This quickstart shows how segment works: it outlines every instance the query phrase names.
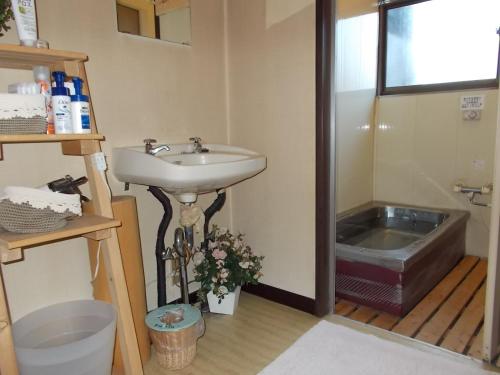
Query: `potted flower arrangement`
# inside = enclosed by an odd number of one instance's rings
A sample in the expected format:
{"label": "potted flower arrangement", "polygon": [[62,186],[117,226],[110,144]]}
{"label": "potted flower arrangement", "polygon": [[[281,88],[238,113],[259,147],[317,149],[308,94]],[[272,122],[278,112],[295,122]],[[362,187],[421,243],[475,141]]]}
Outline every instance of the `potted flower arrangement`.
{"label": "potted flower arrangement", "polygon": [[257,284],[261,274],[263,256],[256,256],[244,241],[243,234],[234,235],[227,230],[214,225],[209,240],[207,249],[197,252],[192,256],[195,267],[195,280],[201,283],[199,294],[200,299],[208,301],[211,312],[233,314],[237,305],[241,286],[247,284]]}

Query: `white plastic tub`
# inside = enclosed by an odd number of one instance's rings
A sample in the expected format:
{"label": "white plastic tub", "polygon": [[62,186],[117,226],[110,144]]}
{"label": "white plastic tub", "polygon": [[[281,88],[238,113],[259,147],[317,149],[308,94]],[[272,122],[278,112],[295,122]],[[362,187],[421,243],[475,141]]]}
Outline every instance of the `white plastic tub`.
{"label": "white plastic tub", "polygon": [[112,305],[100,301],[88,300],[80,300],[53,305],[41,309],[27,315],[13,324],[13,334],[16,353],[21,375],[107,375],[111,374],[116,325],[116,313]]}

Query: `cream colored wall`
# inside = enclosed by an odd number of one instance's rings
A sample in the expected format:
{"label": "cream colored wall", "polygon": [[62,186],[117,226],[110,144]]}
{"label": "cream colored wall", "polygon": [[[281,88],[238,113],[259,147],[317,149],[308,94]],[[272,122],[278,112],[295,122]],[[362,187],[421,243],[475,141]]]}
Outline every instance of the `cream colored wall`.
{"label": "cream colored wall", "polygon": [[[191,5],[192,17],[192,47],[185,47],[165,42],[121,34],[116,31],[115,1],[46,0],[37,2],[40,37],[49,41],[52,48],[85,51],[90,57],[87,69],[98,128],[107,137],[103,147],[110,163],[111,147],[140,144],[145,137],[155,137],[161,142],[180,142],[195,134],[208,142],[227,143],[224,56],[224,25],[222,0],[194,0]],[[30,249],[25,252],[26,261],[2,266],[13,320],[37,308],[61,301],[92,297],[86,241],[78,239],[53,245]],[[76,177],[84,174],[83,160],[77,157],[63,157],[56,144],[5,146],[5,160],[1,162],[0,177],[2,185],[13,184],[35,186],[70,173]],[[144,187],[132,186],[129,193],[137,196],[149,309],[156,306],[155,277],[156,273],[154,253],[156,230],[162,215],[160,206]],[[0,87],[5,89],[8,83],[32,79],[29,72],[0,70]],[[172,200],[175,214],[167,238],[167,244],[171,244],[178,220],[177,209],[179,204]],[[227,225],[230,207],[229,202],[222,212],[215,216],[215,221]],[[18,43],[14,25],[12,30],[0,39],[2,43]],[[115,194],[124,194],[121,186],[108,171],[110,184]],[[169,299],[179,296],[178,289],[169,287]],[[201,201],[204,208],[210,203],[207,198]]]}
{"label": "cream colored wall", "polygon": [[228,0],[227,4],[228,14],[228,60],[230,111],[230,143],[253,149],[268,156],[268,167],[263,173],[232,188],[233,227],[246,233],[248,241],[256,251],[265,256],[262,282],[266,284],[309,297],[314,297],[315,218],[315,5],[311,0],[294,1],[280,0]]}
{"label": "cream colored wall", "polygon": [[348,0],[341,0],[336,3],[338,11],[336,29],[335,78],[335,96],[337,174],[336,206],[337,214],[373,200],[373,153],[374,131],[374,109],[375,97],[378,36],[378,15],[374,2],[365,0],[352,3]]}
{"label": "cream colored wall", "polygon": [[337,111],[336,115],[337,139],[337,170],[336,211],[340,213],[373,200],[373,145],[374,135],[373,116],[375,93],[374,89],[337,93],[336,98]]}
{"label": "cream colored wall", "polygon": [[[378,115],[375,139],[374,198],[379,200],[433,207],[443,207],[467,210],[472,214],[467,226],[467,253],[486,257],[488,249],[489,222],[490,208],[471,206],[464,195],[452,192],[452,187],[457,181],[472,186],[480,186],[492,182],[497,114],[497,90],[480,90],[475,91],[380,97],[378,101]],[[464,121],[459,107],[460,96],[482,94],[486,96],[485,108],[480,121]],[[472,164],[476,160],[484,161],[484,168],[476,169]],[[489,197],[485,197],[484,201],[489,203]]]}

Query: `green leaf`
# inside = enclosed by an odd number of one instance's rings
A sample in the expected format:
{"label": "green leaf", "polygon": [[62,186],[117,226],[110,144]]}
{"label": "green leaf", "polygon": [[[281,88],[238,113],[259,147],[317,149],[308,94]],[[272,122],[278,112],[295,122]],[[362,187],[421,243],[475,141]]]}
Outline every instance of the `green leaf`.
{"label": "green leaf", "polygon": [[8,31],[10,28],[7,24],[10,20],[14,18],[13,12],[11,6],[11,1],[9,0],[0,0],[0,36],[1,36],[5,35],[1,32],[4,31]]}

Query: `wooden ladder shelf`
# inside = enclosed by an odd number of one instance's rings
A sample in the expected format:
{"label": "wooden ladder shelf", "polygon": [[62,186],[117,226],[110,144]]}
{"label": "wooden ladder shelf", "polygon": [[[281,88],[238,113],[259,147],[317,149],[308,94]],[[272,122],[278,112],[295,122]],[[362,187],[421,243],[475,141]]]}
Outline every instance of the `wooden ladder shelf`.
{"label": "wooden ladder shelf", "polygon": [[[107,183],[92,161],[91,154],[102,151],[100,143],[105,138],[97,132],[94,114],[90,102],[91,134],[47,135],[43,134],[23,135],[0,135],[0,157],[2,144],[53,142],[61,143],[63,154],[83,156],[86,167],[95,215],[85,215],[70,221],[67,226],[54,232],[33,234],[19,234],[0,232],[0,263],[4,264],[10,262],[23,259],[23,249],[76,237],[81,236],[102,242],[102,246],[108,281],[113,303],[118,314],[117,325],[118,336],[122,350],[125,371],[127,375],[141,375],[143,372],[131,310],[116,230],[122,224],[114,218]],[[0,44],[0,68],[25,69],[31,70],[35,65],[46,65],[53,71],[58,70],[65,71],[68,76],[78,76],[84,80],[84,93],[90,97],[84,62],[89,58],[82,53]],[[19,374],[13,343],[11,322],[5,292],[3,276],[0,268],[0,374],[5,375],[14,375]]]}

